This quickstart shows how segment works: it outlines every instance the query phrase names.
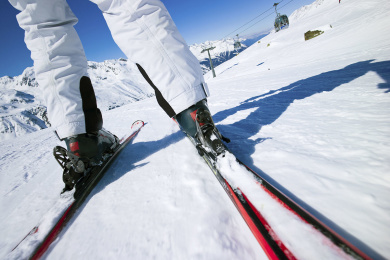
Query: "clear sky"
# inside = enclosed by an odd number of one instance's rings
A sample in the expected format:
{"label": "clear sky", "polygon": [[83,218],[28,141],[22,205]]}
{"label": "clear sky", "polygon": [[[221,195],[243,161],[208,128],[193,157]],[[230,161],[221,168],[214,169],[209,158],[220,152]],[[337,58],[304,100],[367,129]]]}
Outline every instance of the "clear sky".
{"label": "clear sky", "polygon": [[[266,31],[272,28],[275,15],[273,7],[274,0],[163,0],[179,30],[188,44],[200,43],[210,40],[217,40],[240,33],[240,36]],[[100,62],[109,59],[117,59],[125,56],[114,42],[102,15],[97,6],[87,0],[68,0],[71,9],[80,20],[75,27],[81,39],[88,60]],[[33,65],[29,51],[24,44],[24,32],[18,25],[15,17],[18,11],[11,6],[7,0],[0,0],[0,77],[20,75],[25,68]],[[278,10],[282,14],[290,15],[295,10],[302,6],[314,2],[314,0],[278,0],[280,4]],[[249,23],[241,28],[245,23]]]}

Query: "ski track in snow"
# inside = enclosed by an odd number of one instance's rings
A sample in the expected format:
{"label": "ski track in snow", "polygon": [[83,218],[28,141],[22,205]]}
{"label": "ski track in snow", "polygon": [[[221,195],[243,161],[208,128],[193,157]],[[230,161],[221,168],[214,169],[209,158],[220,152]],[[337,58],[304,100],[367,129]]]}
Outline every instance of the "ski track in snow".
{"label": "ski track in snow", "polygon": [[[216,79],[209,72],[205,77],[212,95],[209,99],[210,109],[221,132],[233,141],[227,146],[244,162],[255,171],[263,172],[264,178],[374,259],[390,258],[390,98],[390,35],[385,33],[390,22],[390,3],[384,0],[364,1],[344,1],[318,0],[312,5],[301,8],[290,17],[290,28],[267,36],[235,57],[216,68]],[[158,106],[153,97],[103,113],[106,128],[119,136],[127,134],[133,120],[142,119],[147,123],[132,145],[127,146],[44,257],[51,259],[267,259],[259,245],[221,186],[190,143]],[[10,140],[1,141],[0,150],[0,233],[0,259],[6,258],[12,249],[40,220],[57,200],[62,187],[61,170],[52,156],[52,148],[60,143],[49,128]],[[276,233],[299,259],[335,259],[341,256],[336,248],[321,247],[328,242],[310,228],[302,228],[296,217],[286,214],[266,196],[260,188],[234,169],[239,166],[226,159],[220,163],[229,179],[243,190],[272,225]],[[303,36],[307,30],[324,29],[324,34],[305,42]]]}

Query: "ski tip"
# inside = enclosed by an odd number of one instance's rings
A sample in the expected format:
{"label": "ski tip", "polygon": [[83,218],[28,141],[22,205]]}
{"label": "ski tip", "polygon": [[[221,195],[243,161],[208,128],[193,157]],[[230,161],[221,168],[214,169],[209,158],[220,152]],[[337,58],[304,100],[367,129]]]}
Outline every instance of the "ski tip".
{"label": "ski tip", "polygon": [[135,121],[132,125],[131,128],[132,129],[135,127],[141,127],[145,125],[144,121],[140,120]]}

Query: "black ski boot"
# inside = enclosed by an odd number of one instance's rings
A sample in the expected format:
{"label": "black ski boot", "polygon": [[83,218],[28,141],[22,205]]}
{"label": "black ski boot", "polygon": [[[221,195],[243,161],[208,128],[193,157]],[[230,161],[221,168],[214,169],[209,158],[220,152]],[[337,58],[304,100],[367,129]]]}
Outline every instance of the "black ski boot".
{"label": "black ski boot", "polygon": [[102,163],[113,154],[114,150],[119,143],[119,139],[114,135],[107,131],[102,129],[95,133],[88,133],[71,136],[65,139],[67,150],[60,146],[56,146],[53,151],[55,158],[63,169],[63,179],[65,186],[62,192],[72,190],[75,185],[82,177],[87,176],[92,166],[98,165]]}
{"label": "black ski boot", "polygon": [[199,149],[199,145],[203,146],[206,151],[210,150],[213,154],[217,156],[224,153],[226,148],[222,141],[230,142],[230,140],[222,136],[216,127],[214,123],[210,112],[207,105],[207,101],[204,99],[187,109],[176,115],[175,118],[178,123],[184,132],[185,132],[195,140],[198,151],[200,155],[203,155],[203,151]]}

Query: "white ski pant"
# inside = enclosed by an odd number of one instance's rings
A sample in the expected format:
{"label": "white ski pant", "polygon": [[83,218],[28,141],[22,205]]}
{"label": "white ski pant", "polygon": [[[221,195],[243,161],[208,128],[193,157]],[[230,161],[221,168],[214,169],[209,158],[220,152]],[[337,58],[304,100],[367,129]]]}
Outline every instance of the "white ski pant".
{"label": "white ski pant", "polygon": [[[136,63],[142,74],[155,90],[158,102],[171,118],[175,115],[208,96],[208,90],[203,78],[199,62],[190,51],[186,43],[178,31],[168,12],[162,2],[158,0],[90,0],[96,3],[102,12],[115,41],[131,62]],[[73,26],[77,23],[77,19],[68,6],[66,0],[8,0],[14,7],[21,11],[17,16],[17,20],[21,28],[25,30],[25,41],[33,59],[36,78],[43,91],[48,110],[49,120],[56,130],[60,138],[87,132],[88,126],[91,122],[86,117],[85,99],[95,99],[92,87],[80,94],[80,81],[87,76],[87,60],[80,40]]]}

